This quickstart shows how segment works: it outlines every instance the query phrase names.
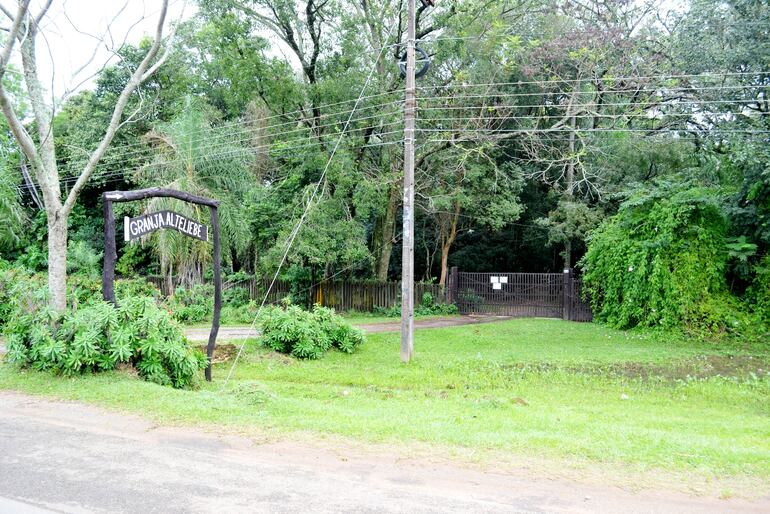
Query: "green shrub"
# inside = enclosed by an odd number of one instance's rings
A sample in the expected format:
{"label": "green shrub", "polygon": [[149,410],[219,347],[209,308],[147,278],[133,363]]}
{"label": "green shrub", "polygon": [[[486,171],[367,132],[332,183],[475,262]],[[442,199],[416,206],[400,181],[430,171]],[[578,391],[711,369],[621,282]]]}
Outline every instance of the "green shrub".
{"label": "green shrub", "polygon": [[640,326],[684,327],[695,332],[716,334],[744,329],[745,316],[741,314],[739,305],[727,290],[725,276],[727,255],[726,246],[726,221],[721,211],[718,194],[715,190],[662,183],[656,188],[637,193],[621,205],[618,214],[605,221],[590,237],[587,253],[582,262],[585,288],[597,319],[617,328]]}
{"label": "green shrub", "polygon": [[[177,287],[173,295],[165,300],[165,304],[175,320],[184,323],[196,323],[212,319],[213,313],[214,286],[210,284],[197,284],[190,287]],[[222,321],[245,323],[253,321],[256,311],[249,297],[249,292],[248,288],[237,286],[223,290]]]}
{"label": "green shrub", "polygon": [[282,307],[272,306],[265,309],[260,317],[262,336],[261,343],[266,347],[278,352],[288,354],[301,359],[317,359],[333,346],[341,351],[351,353],[364,342],[363,333],[348,324],[331,309],[317,306],[311,311],[306,311],[298,306],[290,304]]}
{"label": "green shrub", "polygon": [[[421,303],[415,306],[415,315],[421,316],[440,315],[451,315],[458,314],[458,309],[455,304],[437,303],[430,292],[424,292]],[[374,313],[378,315],[390,317],[401,317],[401,305],[400,302],[388,308],[374,307]]]}
{"label": "green shrub", "polygon": [[213,314],[213,309],[214,287],[210,284],[197,284],[190,287],[177,287],[172,296],[166,299],[166,305],[172,314],[175,320],[184,323],[197,323],[211,318]]}
{"label": "green shrub", "polygon": [[746,297],[750,308],[754,313],[758,321],[767,327],[770,326],[770,254],[765,256],[760,262],[755,265],[753,282],[747,292]]}
{"label": "green shrub", "polygon": [[67,254],[67,271],[70,276],[75,275],[80,275],[92,278],[98,278],[101,274],[101,263],[103,254],[95,251],[89,244],[84,241],[80,241],[70,240],[68,245]]}
{"label": "green shrub", "polygon": [[4,329],[7,341],[7,360],[14,365],[69,375],[110,370],[122,363],[133,365],[143,378],[156,383],[180,388],[192,385],[197,380],[198,372],[206,366],[206,357],[199,351],[192,349],[184,338],[180,326],[150,297],[129,297],[122,299],[117,309],[93,295],[83,306],[69,309],[63,314],[55,313],[47,307],[47,290],[43,276],[25,276],[20,273],[10,292],[10,315]]}
{"label": "green shrub", "polygon": [[348,323],[332,309],[315,305],[312,312],[314,319],[334,347],[345,353],[353,353],[357,347],[363,344],[365,338],[362,331],[353,327]]}
{"label": "green shrub", "polygon": [[224,303],[221,310],[221,323],[229,323],[250,324],[254,322],[258,309],[258,304],[254,301],[250,301],[244,305],[233,305],[228,303]]}

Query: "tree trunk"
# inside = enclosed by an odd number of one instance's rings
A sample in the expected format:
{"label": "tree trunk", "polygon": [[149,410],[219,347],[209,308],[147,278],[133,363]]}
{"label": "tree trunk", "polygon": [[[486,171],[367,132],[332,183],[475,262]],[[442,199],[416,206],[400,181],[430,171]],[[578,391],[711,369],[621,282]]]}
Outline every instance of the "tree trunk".
{"label": "tree trunk", "polygon": [[564,268],[565,269],[571,268],[571,263],[572,243],[570,239],[565,242],[565,247],[563,252]]}
{"label": "tree trunk", "polygon": [[49,304],[53,309],[60,313],[65,311],[66,307],[67,252],[67,221],[58,217],[53,213],[48,213],[48,274]]}
{"label": "tree trunk", "polygon": [[459,201],[455,201],[453,212],[451,215],[450,224],[448,233],[442,229],[441,242],[441,268],[439,284],[443,286],[446,285],[448,274],[448,258],[451,247],[455,241],[457,236],[460,211],[460,205]]}
{"label": "tree trunk", "polygon": [[378,217],[375,223],[375,228],[373,236],[373,253],[375,257],[374,270],[375,278],[379,281],[387,281],[390,260],[394,241],[397,204],[400,194],[397,185],[392,185],[389,192],[388,201],[385,211],[382,215]]}
{"label": "tree trunk", "polygon": [[447,242],[442,244],[441,255],[441,271],[439,284],[443,286],[446,284],[448,272],[448,259],[449,251],[451,247],[451,243]]}

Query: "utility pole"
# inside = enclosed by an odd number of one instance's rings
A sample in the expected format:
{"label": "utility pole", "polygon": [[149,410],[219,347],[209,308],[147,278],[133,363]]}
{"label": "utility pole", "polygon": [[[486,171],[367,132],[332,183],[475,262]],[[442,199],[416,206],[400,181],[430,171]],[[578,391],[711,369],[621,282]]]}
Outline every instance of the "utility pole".
{"label": "utility pole", "polygon": [[403,362],[408,362],[412,359],[414,344],[413,338],[414,332],[414,186],[416,101],[415,86],[416,4],[415,0],[408,0],[408,13],[406,79],[404,121],[404,176],[403,209],[402,275],[401,314],[401,358]]}

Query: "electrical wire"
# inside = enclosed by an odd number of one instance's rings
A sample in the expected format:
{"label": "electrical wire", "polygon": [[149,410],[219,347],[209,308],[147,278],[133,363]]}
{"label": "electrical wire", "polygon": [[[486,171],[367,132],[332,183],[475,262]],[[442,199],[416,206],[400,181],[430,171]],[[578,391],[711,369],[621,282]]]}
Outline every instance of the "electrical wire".
{"label": "electrical wire", "polygon": [[[367,87],[376,70],[377,65],[385,49],[383,48],[374,61],[354,107],[345,125],[342,130],[322,172],[303,213],[288,239],[285,250],[263,300],[257,312],[251,325],[250,331],[254,331],[257,321],[269,294],[277,279],[294,241],[302,226],[318,193],[333,159],[347,129],[354,112],[364,94]],[[225,388],[234,370],[240,356],[245,346],[245,340],[241,345],[225,380],[223,384],[222,391]]]}

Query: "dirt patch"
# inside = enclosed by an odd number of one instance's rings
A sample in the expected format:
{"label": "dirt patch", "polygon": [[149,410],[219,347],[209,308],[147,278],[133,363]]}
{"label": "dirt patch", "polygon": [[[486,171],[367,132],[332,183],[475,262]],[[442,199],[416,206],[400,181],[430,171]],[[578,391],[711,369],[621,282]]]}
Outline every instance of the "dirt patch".
{"label": "dirt patch", "polygon": [[[415,329],[441,328],[494,322],[506,320],[512,318],[505,316],[480,316],[468,315],[466,316],[459,316],[438,318],[420,319],[416,319],[414,323]],[[357,324],[356,327],[361,329],[368,333],[395,332],[400,331],[401,327],[401,321],[396,317],[393,321],[365,324]]]}
{"label": "dirt patch", "polygon": [[633,379],[650,379],[658,377],[668,380],[704,379],[715,377],[722,377],[744,379],[762,376],[768,373],[769,363],[751,356],[728,356],[711,355],[689,360],[674,361],[667,365],[655,365],[639,363],[627,363],[611,366],[609,373]]}
{"label": "dirt patch", "polygon": [[531,371],[536,372],[564,371],[572,373],[618,377],[627,379],[676,381],[720,377],[739,379],[747,379],[770,376],[770,361],[752,356],[734,356],[707,355],[691,359],[672,361],[666,364],[653,363],[625,362],[608,364],[564,365],[547,363],[527,364],[515,364],[504,367],[519,372]]}
{"label": "dirt patch", "polygon": [[[230,361],[234,358],[238,351],[238,347],[233,344],[217,344],[214,353],[212,360],[214,364]],[[200,345],[195,347],[205,354],[207,349],[205,345]]]}
{"label": "dirt patch", "polygon": [[[492,322],[506,320],[512,318],[503,316],[457,316],[422,319],[415,319],[415,329],[439,328]],[[240,340],[258,337],[260,333],[252,327],[246,326],[227,326],[219,328],[217,340],[222,341]],[[353,325],[367,333],[396,332],[400,330],[400,319],[395,318],[391,321],[372,323],[356,324]],[[207,341],[210,333],[210,328],[193,327],[184,329],[184,334],[190,341],[197,342]]]}

